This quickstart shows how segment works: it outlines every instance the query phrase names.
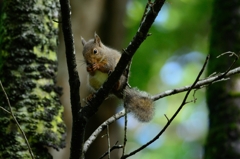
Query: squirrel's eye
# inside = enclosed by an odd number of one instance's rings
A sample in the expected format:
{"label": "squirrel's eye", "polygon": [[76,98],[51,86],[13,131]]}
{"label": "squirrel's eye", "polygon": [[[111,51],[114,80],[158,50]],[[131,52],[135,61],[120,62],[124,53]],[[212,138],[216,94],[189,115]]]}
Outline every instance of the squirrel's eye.
{"label": "squirrel's eye", "polygon": [[93,51],[94,54],[97,54],[98,52],[97,48],[96,50],[95,48]]}

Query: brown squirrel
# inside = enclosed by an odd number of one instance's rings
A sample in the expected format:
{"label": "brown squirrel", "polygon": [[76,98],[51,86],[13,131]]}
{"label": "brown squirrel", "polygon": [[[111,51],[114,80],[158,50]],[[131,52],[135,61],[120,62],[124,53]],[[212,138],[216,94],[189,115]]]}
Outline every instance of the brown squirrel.
{"label": "brown squirrel", "polygon": [[[83,46],[83,55],[85,62],[87,66],[88,77],[88,81],[91,88],[95,91],[99,89],[106,80],[111,72],[113,72],[121,56],[121,53],[104,45],[101,41],[100,37],[95,33],[95,37],[87,42],[81,37],[82,42]],[[132,88],[128,85],[127,76],[126,70],[121,76],[119,80],[114,87],[111,93],[117,96],[118,98],[123,99],[125,105],[128,111],[132,112],[139,121],[146,122],[150,121],[152,119],[154,112],[153,100],[151,98],[146,92],[140,91],[138,89]]]}

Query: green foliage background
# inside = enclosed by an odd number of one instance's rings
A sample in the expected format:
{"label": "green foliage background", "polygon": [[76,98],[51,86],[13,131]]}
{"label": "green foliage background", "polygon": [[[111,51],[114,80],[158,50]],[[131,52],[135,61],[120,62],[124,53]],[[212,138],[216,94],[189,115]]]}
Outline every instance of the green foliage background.
{"label": "green foliage background", "polygon": [[[130,84],[148,92],[155,94],[171,89],[191,84],[194,81],[204,62],[206,54],[208,53],[209,34],[212,3],[212,0],[167,0],[158,17],[154,24],[150,30],[151,34],[141,46],[134,57],[131,70]],[[191,103],[186,105],[165,133],[153,145],[131,158],[142,159],[149,158],[153,159],[157,158],[176,159],[200,159],[203,155],[203,146],[208,124],[207,115],[207,111],[205,99],[205,90],[199,90],[195,96],[197,99],[196,103]],[[139,123],[133,119],[129,120],[129,130],[128,135],[130,136],[127,149],[131,151],[137,148],[155,136],[160,131],[167,121],[163,114],[165,114],[170,118],[182,102],[185,93],[168,97],[160,100],[156,102],[156,113],[152,122],[147,124]],[[124,24],[127,29],[126,46],[133,36],[139,26],[147,0],[131,0],[127,6],[127,16]],[[187,100],[193,100],[192,95]]]}

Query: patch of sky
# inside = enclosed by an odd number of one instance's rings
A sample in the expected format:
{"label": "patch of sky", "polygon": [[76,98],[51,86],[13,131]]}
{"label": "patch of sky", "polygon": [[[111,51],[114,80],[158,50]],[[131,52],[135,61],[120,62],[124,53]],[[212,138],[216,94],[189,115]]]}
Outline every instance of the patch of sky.
{"label": "patch of sky", "polygon": [[159,11],[159,15],[156,17],[154,25],[157,25],[165,23],[168,19],[169,17],[169,6],[165,3],[162,7],[160,13]]}
{"label": "patch of sky", "polygon": [[191,141],[195,141],[200,139],[204,136],[207,131],[208,127],[208,118],[207,113],[204,106],[202,104],[204,103],[202,103],[196,107],[198,108],[193,112],[189,118],[177,127],[177,132],[178,136],[186,141],[190,142]]}
{"label": "patch of sky", "polygon": [[162,68],[159,75],[160,75],[160,77],[165,84],[171,85],[175,85],[179,83],[181,81],[182,77],[183,69],[181,65],[177,62],[171,61],[172,62],[167,62]]}
{"label": "patch of sky", "polygon": [[168,85],[174,85],[172,86],[179,84],[183,78],[183,76],[184,66],[190,63],[194,63],[198,65],[204,64],[203,63],[204,59],[204,55],[202,53],[195,51],[194,51],[178,56],[172,56],[161,69],[159,73],[159,76],[164,83]]}
{"label": "patch of sky", "polygon": [[[150,123],[146,124],[142,126],[138,129],[136,133],[135,138],[141,145],[146,144],[148,142],[155,136],[159,133],[162,128],[163,127],[158,124]],[[148,148],[152,149],[156,149],[160,147],[164,142],[165,139],[164,134],[160,137],[160,138],[153,143],[148,146]]]}
{"label": "patch of sky", "polygon": [[[133,130],[142,125],[141,124],[133,115],[134,114],[128,113],[127,116],[128,121],[127,126],[129,130]],[[125,118],[123,117],[119,119],[118,118],[117,123],[122,127],[124,127],[125,122]],[[122,107],[121,109],[119,108],[118,107],[117,112],[118,112],[122,110]]]}

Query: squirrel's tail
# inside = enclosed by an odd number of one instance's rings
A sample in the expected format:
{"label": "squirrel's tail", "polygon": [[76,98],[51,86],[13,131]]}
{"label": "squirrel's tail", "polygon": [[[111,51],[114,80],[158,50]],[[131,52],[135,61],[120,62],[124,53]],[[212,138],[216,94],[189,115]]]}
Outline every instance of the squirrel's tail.
{"label": "squirrel's tail", "polygon": [[124,103],[128,111],[129,111],[134,114],[134,115],[138,120],[142,122],[146,122],[150,121],[153,117],[154,113],[154,108],[153,101],[148,93],[141,91],[135,88],[131,88],[127,86],[124,90]]}

